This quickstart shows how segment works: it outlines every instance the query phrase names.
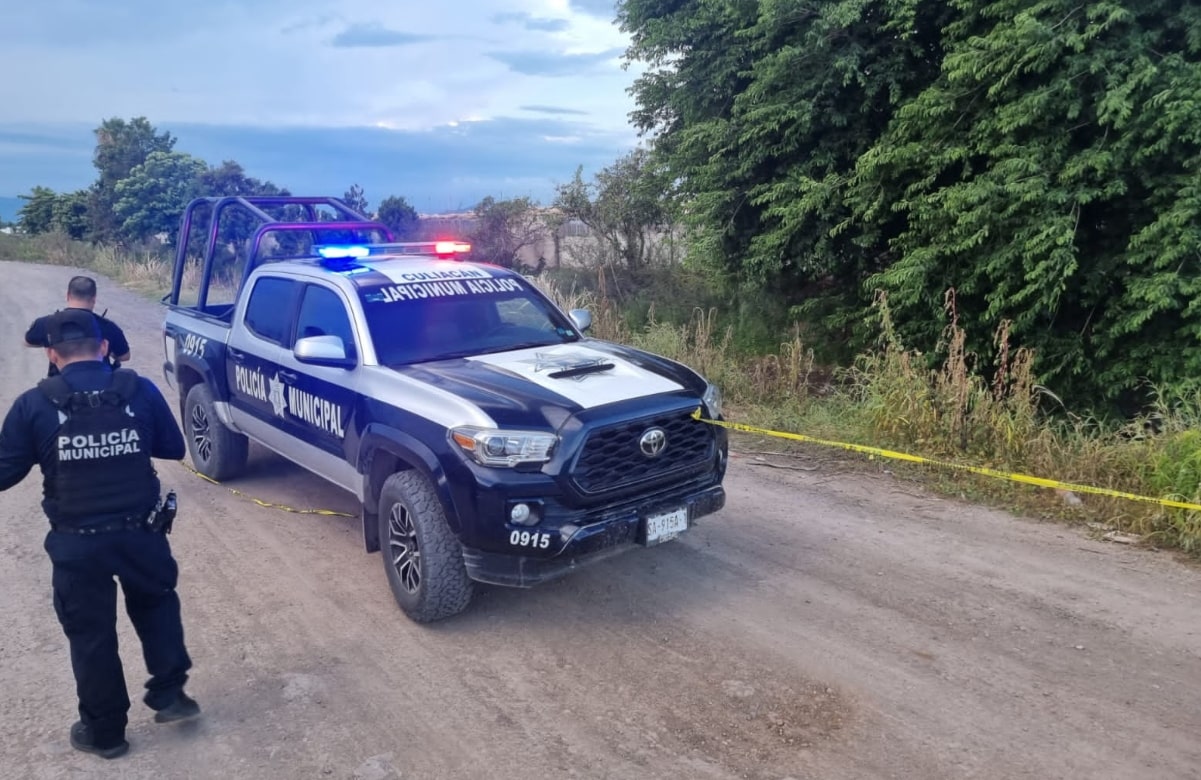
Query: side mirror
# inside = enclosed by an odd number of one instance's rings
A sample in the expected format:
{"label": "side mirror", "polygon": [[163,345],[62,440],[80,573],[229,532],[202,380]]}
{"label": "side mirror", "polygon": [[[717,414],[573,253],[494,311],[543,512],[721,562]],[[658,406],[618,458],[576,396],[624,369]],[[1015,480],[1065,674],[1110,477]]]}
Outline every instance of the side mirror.
{"label": "side mirror", "polygon": [[582,332],[588,331],[592,324],[592,317],[590,311],[583,309],[574,309],[570,311],[570,317],[578,329]]}
{"label": "side mirror", "polygon": [[335,367],[350,368],[355,366],[357,362],[354,358],[348,356],[342,339],[337,336],[326,335],[301,338],[296,341],[293,348],[293,356],[302,363]]}

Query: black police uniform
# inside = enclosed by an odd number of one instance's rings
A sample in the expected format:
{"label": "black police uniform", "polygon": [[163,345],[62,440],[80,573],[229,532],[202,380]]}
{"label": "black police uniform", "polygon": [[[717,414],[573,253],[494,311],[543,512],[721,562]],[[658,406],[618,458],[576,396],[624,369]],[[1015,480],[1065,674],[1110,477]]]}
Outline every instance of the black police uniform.
{"label": "black police uniform", "polygon": [[[43,472],[43,508],[52,526],[43,544],[53,564],[53,604],[69,643],[82,723],[91,735],[78,745],[72,728],[72,745],[113,758],[128,747],[124,735],[130,703],[118,650],[116,578],[120,580],[129,617],[141,641],[149,675],[144,702],[160,716],[177,710],[180,701],[196,707],[182,692],[192,663],[185,647],[177,587],[178,569],[163,531],[151,531],[145,522],[158,502],[160,485],[149,458],[181,460],[186,452],[183,437],[164,397],[153,383],[136,375],[136,390],[124,409],[129,418],[121,434],[98,435],[94,441],[59,436],[63,417],[43,389],[30,389],[17,399],[0,428],[0,491],[20,483],[36,464]],[[115,374],[104,362],[95,360],[70,363],[60,376],[73,391],[101,391],[110,387]],[[125,441],[123,446],[108,449],[92,447],[97,442]],[[75,475],[59,484],[60,456],[68,467],[62,473]],[[62,318],[87,324],[73,312]],[[137,448],[127,443],[135,436],[128,431],[136,431]],[[51,322],[51,346],[58,340]]]}
{"label": "black police uniform", "polygon": [[[108,341],[109,345],[107,362],[113,367],[118,367],[117,357],[130,352],[130,346],[122,329],[113,321],[88,309],[76,309],[80,311],[87,311],[93,313],[99,325],[102,338]],[[37,318],[30,326],[25,335],[25,342],[32,346],[47,346],[47,324],[57,313]],[[51,362],[48,368],[48,376],[54,376],[58,374],[58,368]]]}

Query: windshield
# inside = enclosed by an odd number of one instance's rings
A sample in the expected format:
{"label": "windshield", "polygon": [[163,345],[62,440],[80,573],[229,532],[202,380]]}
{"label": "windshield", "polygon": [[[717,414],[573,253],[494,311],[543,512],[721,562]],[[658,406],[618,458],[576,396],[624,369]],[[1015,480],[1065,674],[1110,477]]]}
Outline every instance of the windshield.
{"label": "windshield", "polygon": [[470,280],[427,281],[367,288],[361,294],[367,323],[379,363],[383,365],[399,365],[559,344],[579,340],[580,336],[572,324],[524,280],[507,277],[490,279],[485,282]]}

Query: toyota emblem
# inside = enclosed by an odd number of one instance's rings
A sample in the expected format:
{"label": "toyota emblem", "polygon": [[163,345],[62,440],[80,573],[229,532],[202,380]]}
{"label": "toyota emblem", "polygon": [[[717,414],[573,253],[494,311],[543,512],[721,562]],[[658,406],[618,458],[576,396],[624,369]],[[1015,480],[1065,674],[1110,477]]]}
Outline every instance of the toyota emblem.
{"label": "toyota emblem", "polygon": [[647,430],[643,433],[639,441],[639,446],[642,453],[647,457],[651,458],[656,457],[664,451],[666,444],[666,434],[664,430],[658,427],[654,427]]}

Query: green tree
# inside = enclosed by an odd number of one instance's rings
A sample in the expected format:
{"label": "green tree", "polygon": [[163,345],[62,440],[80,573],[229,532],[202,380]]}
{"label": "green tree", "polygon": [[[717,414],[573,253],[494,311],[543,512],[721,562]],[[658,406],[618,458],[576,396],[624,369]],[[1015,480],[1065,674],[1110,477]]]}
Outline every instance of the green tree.
{"label": "green tree", "polygon": [[48,187],[35,186],[29,195],[21,195],[17,197],[26,202],[18,212],[18,224],[22,232],[31,235],[35,235],[52,231],[55,226],[55,210],[60,196]]}
{"label": "green tree", "polygon": [[283,190],[270,181],[263,181],[246,175],[243,167],[234,160],[224,160],[220,166],[207,168],[199,177],[199,185],[202,196],[249,196],[286,194]]}
{"label": "green tree", "polygon": [[80,190],[70,193],[65,193],[59,196],[54,205],[54,226],[74,240],[83,240],[88,234],[89,229],[88,206],[89,194],[87,190]]}
{"label": "green tree", "polygon": [[94,132],[97,140],[92,161],[98,172],[98,177],[89,194],[88,210],[91,236],[94,241],[110,241],[118,238],[122,223],[115,210],[118,184],[132,173],[134,168],[143,164],[152,153],[171,153],[177,140],[167,132],[159,133],[145,117],[137,117],[128,121],[120,118],[105,119]]}
{"label": "green tree", "polygon": [[[242,166],[235,161],[225,159],[220,166],[208,167],[198,178],[198,197],[217,197],[287,195],[287,191],[270,182],[247,176]],[[253,236],[261,221],[238,206],[228,206],[221,215],[220,241],[234,252]],[[193,231],[191,252],[199,252],[207,239],[207,222],[201,219],[201,224]],[[266,208],[266,212],[276,218],[286,218],[282,211],[287,207]]]}
{"label": "green tree", "polygon": [[635,123],[642,132],[654,134],[655,150],[689,204],[685,212],[699,239],[744,277],[792,293],[832,274],[846,281],[859,279],[866,259],[849,234],[832,232],[851,215],[842,198],[857,159],[876,140],[898,104],[929,82],[937,71],[937,32],[944,20],[946,4],[913,0],[829,0],[802,4],[778,0],[624,0],[618,18],[633,40],[629,55],[651,66],[635,83]]}
{"label": "green tree", "polygon": [[867,282],[887,290],[905,336],[916,345],[933,343],[938,292],[947,287],[956,288],[961,316],[978,350],[985,351],[991,331],[1002,318],[1012,320],[1014,337],[1037,351],[1040,378],[1067,397],[1137,398],[1140,381],[1171,387],[1201,375],[1201,152],[1201,7],[1153,0],[1137,4],[1004,1],[956,4],[956,18],[941,31],[945,53],[939,78],[900,110],[880,140],[861,158],[853,192],[861,223],[873,226],[885,212],[902,220],[903,229],[887,244],[894,261]]}
{"label": "green tree", "polygon": [[418,232],[420,221],[417,211],[401,196],[389,196],[380,202],[376,219],[389,228],[397,241],[406,241],[413,240]]}
{"label": "green tree", "polygon": [[117,197],[114,212],[119,220],[123,236],[131,240],[143,240],[165,232],[172,244],[179,225],[180,217],[186,206],[200,192],[200,178],[208,168],[204,162],[184,153],[172,152],[152,152],[143,164],[134,167],[128,176],[119,182],[114,190]]}
{"label": "green tree", "polygon": [[362,187],[357,184],[353,184],[342,197],[343,202],[352,209],[361,214],[369,217],[370,213],[369,206]]}
{"label": "green tree", "polygon": [[806,302],[800,311],[862,345],[868,336],[866,308],[875,289],[889,290],[899,330],[911,346],[933,353],[943,324],[940,307],[946,289],[954,287],[973,351],[990,354],[992,333],[1003,318],[1012,321],[1016,341],[1036,351],[1041,378],[1075,399],[1116,398],[1146,378],[1168,385],[1197,375],[1201,364],[1201,308],[1191,305],[1201,288],[1201,157],[1201,7],[1158,0],[1126,6],[1114,2],[918,0],[622,0],[618,18],[632,39],[629,56],[648,65],[634,85],[636,126],[653,137],[655,154],[667,166],[698,245],[747,282]]}
{"label": "green tree", "polygon": [[535,246],[546,239],[546,227],[536,203],[527,197],[499,200],[488,195],[474,208],[475,224],[471,232],[473,254],[483,261],[509,268],[516,267],[520,250],[529,246]]}
{"label": "green tree", "polygon": [[556,198],[553,205],[566,217],[580,220],[606,245],[610,253],[632,271],[645,266],[650,259],[656,234],[669,224],[667,193],[670,186],[666,174],[654,164],[647,148],[639,147],[623,156],[597,174],[595,184],[583,182],[581,165],[571,182],[556,187]]}

